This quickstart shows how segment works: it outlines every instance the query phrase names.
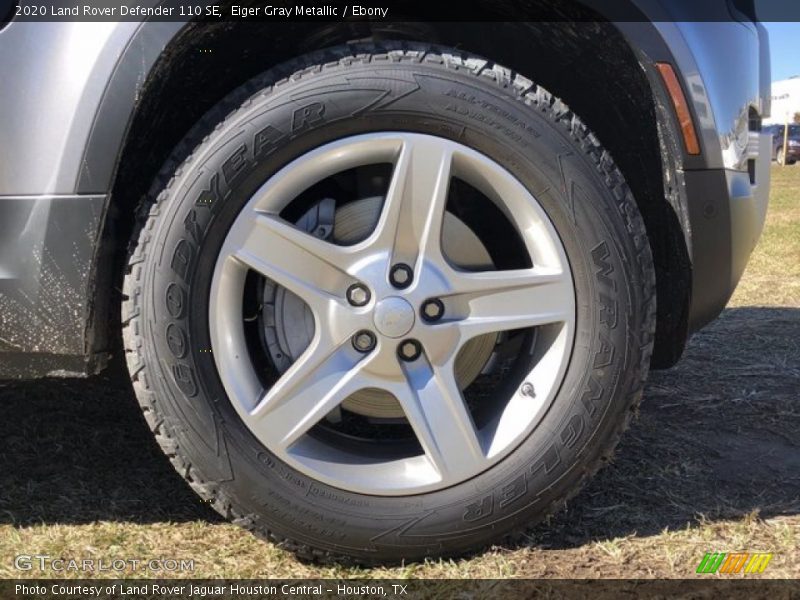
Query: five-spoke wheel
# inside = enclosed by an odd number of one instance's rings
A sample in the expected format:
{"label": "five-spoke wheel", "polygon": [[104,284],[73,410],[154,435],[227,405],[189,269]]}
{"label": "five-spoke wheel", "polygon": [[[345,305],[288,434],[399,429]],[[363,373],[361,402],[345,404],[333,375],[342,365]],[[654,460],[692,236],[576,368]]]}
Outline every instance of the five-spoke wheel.
{"label": "five-spoke wheel", "polygon": [[[350,137],[318,148],[290,163],[262,186],[240,213],[225,239],[213,277],[209,315],[214,356],[224,385],[239,414],[258,440],[283,460],[311,476],[344,489],[382,495],[404,494],[446,487],[476,476],[514,448],[534,426],[551,401],[569,361],[575,316],[574,291],[569,267],[559,237],[538,202],[508,171],[484,155],[452,141],[428,135],[384,132]],[[391,175],[375,226],[362,241],[347,245],[314,236],[281,217],[282,211],[313,184],[343,171],[380,163],[392,164]],[[444,239],[450,184],[455,177],[475,187],[502,211],[520,234],[530,267],[501,270],[470,270],[453,264]],[[307,347],[278,378],[266,384],[256,370],[246,338],[242,308],[247,274],[251,271],[299,298],[313,316],[313,336]],[[477,424],[457,376],[457,357],[472,339],[490,336],[490,347],[501,333],[522,330],[540,331],[526,371],[513,392]],[[313,430],[337,413],[348,398],[365,390],[378,390],[395,398],[418,443],[419,452],[372,453]]]}

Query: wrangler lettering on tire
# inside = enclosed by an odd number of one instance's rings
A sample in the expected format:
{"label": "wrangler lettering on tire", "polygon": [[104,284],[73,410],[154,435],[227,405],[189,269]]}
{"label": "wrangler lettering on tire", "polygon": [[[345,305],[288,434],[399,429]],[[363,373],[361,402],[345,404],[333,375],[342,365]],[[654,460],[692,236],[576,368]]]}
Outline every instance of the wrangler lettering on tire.
{"label": "wrangler lettering on tire", "polygon": [[141,215],[125,281],[124,337],[134,389],[160,445],[189,484],[225,516],[305,557],[370,564],[461,554],[487,545],[538,522],[563,504],[610,456],[639,399],[649,363],[655,324],[654,268],[642,219],[625,181],[601,143],[561,101],[521,75],[483,59],[445,48],[389,45],[340,48],[306,56],[293,74],[278,66],[232,93],[189,132],[157,179]]}

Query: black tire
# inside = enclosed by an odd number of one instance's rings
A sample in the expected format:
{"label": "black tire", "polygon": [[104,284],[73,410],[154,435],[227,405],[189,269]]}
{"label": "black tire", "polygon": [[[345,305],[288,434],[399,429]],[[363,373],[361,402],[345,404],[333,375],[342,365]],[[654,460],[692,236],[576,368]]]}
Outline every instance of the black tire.
{"label": "black tire", "polygon": [[[123,334],[133,387],[148,422],[164,452],[197,493],[227,518],[305,558],[373,564],[462,554],[487,545],[539,521],[563,505],[609,458],[639,401],[649,366],[655,326],[655,275],[644,223],[623,177],[597,139],[561,101],[527,79],[500,66],[452,50],[404,46],[406,50],[380,48],[338,49],[302,59],[305,66],[286,79],[286,67],[268,72],[235,92],[205,116],[179,147],[156,183],[142,212],[124,283]],[[511,455],[474,479],[440,491],[408,497],[364,496],[318,483],[277,460],[244,426],[224,393],[211,354],[207,316],[210,275],[226,230],[256,185],[297,155],[338,137],[375,130],[409,130],[456,139],[503,164],[535,195],[548,213],[566,248],[577,292],[577,330],[572,358],[560,391],[544,420]],[[250,143],[241,163],[239,145],[269,123],[278,140],[254,158]],[[204,190],[220,190],[212,203],[196,202]]]}

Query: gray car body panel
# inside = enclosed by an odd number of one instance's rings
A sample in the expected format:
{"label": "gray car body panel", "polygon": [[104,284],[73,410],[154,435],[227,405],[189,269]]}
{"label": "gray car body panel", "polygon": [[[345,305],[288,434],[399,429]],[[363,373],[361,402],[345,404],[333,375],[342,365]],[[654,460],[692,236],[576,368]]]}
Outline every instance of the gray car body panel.
{"label": "gray car body panel", "polygon": [[[21,362],[0,360],[0,376],[56,374],[90,364],[87,332],[94,292],[92,276],[96,249],[119,156],[143,86],[162,53],[184,24],[180,23],[35,23],[13,22],[0,32],[0,49],[5,59],[0,65],[0,104],[4,109],[0,115],[0,224],[0,307],[5,315],[0,322],[0,352],[65,358],[26,363],[42,367],[3,367]],[[695,270],[690,327],[696,329],[718,314],[734,288],[763,223],[769,174],[758,168],[759,182],[750,182],[746,162],[753,158],[754,141],[748,130],[749,110],[768,111],[763,45],[766,39],[753,24],[734,23],[664,23],[620,23],[616,25],[644,61],[668,60],[677,67],[701,137],[702,155],[673,157],[679,169],[695,175],[686,178],[687,201],[701,203],[700,195],[712,193],[725,208],[710,217],[699,204],[687,212],[691,223],[686,231]],[[714,232],[693,250],[691,244],[704,220]],[[726,266],[721,276],[712,255],[718,247],[724,248]],[[661,8],[657,1],[647,0],[643,12],[649,16]],[[19,336],[19,326],[27,317],[30,336]],[[735,77],[730,76],[731,61],[741,61]],[[55,292],[62,298],[61,306],[51,298]],[[18,231],[28,232],[18,240],[11,237]],[[62,277],[59,287],[47,283]],[[705,281],[716,270],[715,282]]]}
{"label": "gray car body panel", "polygon": [[[87,350],[84,339],[89,308],[93,261],[106,202],[105,195],[46,195],[42,196],[0,196],[0,355],[26,353],[51,356],[48,360],[37,361],[37,374],[45,374],[55,371],[83,371],[83,361],[75,360],[60,364],[54,357],[63,356],[83,357]],[[1,358],[0,372],[8,376],[15,376],[33,368],[33,363],[17,363]]]}
{"label": "gray car body panel", "polygon": [[111,75],[139,24],[133,23],[56,23],[13,22],[0,32],[0,82],[0,106],[4,107],[0,121],[0,196],[19,195],[74,194],[84,152],[96,119],[97,111]]}

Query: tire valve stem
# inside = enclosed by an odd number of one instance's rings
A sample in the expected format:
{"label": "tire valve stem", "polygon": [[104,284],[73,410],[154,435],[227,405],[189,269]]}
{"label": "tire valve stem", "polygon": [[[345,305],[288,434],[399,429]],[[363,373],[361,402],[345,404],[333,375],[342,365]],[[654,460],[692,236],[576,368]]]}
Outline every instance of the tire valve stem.
{"label": "tire valve stem", "polygon": [[529,382],[525,382],[521,387],[521,394],[524,396],[535,397],[535,390],[533,385]]}

